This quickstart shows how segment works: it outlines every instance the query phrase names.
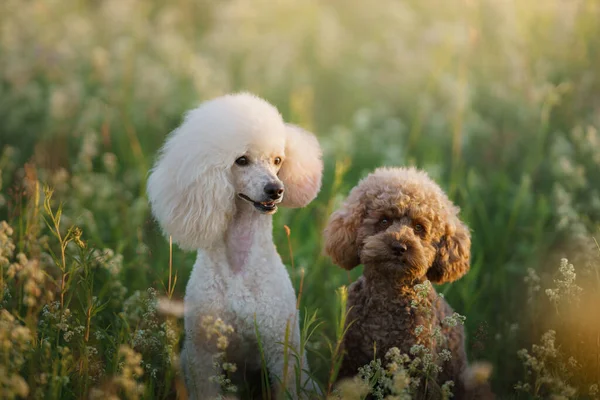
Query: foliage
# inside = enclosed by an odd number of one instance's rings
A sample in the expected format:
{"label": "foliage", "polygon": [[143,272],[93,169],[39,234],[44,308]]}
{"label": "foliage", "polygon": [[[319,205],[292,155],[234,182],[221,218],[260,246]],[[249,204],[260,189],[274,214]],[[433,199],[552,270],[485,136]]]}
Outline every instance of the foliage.
{"label": "foliage", "polygon": [[[600,4],[594,0],[501,1],[467,0],[460,2],[381,0],[375,7],[356,0],[346,2],[241,0],[222,2],[195,1],[89,0],[3,0],[0,7],[0,222],[0,297],[0,397],[63,398],[97,397],[170,398],[183,387],[177,366],[182,327],[178,305],[195,255],[170,248],[152,221],[144,193],[147,173],[166,134],[180,123],[183,112],[203,100],[231,91],[250,90],[276,104],[286,119],[316,132],[324,149],[325,173],[322,190],[316,201],[303,210],[280,210],[275,217],[274,238],[299,293],[302,280],[303,333],[312,371],[330,394],[339,360],[344,321],[343,291],[335,293],[361,273],[360,267],[346,274],[321,254],[321,231],[328,215],[363,175],[381,165],[415,165],[427,170],[462,208],[461,214],[472,230],[472,268],[459,282],[437,288],[460,314],[465,315],[469,358],[493,363],[494,390],[504,396],[514,395],[515,381],[532,386],[520,395],[545,396],[555,386],[536,386],[519,366],[544,357],[531,346],[543,337],[538,351],[554,343],[557,359],[573,373],[560,378],[580,396],[597,396],[599,378],[592,368],[600,327],[581,310],[593,311],[598,271],[593,239],[600,225],[600,99]],[[554,277],[556,260],[568,257],[578,269],[567,263]],[[568,364],[571,355],[579,367]]]}

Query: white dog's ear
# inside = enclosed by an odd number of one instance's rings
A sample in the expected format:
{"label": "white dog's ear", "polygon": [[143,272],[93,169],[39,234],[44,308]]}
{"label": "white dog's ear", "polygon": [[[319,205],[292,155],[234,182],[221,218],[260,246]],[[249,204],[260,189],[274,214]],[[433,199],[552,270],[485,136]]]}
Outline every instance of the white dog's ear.
{"label": "white dog's ear", "polygon": [[147,191],[153,213],[165,234],[172,236],[174,242],[186,250],[194,250],[203,247],[208,247],[223,235],[234,211],[234,190],[230,176],[230,166],[226,164],[226,160],[219,160],[216,155],[196,141],[191,140],[186,131],[190,128],[185,122],[182,126],[172,133],[162,149],[159,157],[152,170],[147,183]]}
{"label": "white dog's ear", "polygon": [[321,182],[323,167],[323,163],[321,157],[322,153],[318,141],[314,135],[303,129],[294,125],[286,124],[285,160],[278,174],[279,177],[284,184],[285,190],[282,205],[289,208],[303,207],[310,203],[317,195],[321,187]]}

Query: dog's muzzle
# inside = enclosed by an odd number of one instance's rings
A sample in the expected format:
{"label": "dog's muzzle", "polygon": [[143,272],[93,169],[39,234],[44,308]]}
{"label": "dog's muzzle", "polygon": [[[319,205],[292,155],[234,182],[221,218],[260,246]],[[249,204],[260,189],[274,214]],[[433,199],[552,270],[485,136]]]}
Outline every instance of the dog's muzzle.
{"label": "dog's muzzle", "polygon": [[253,200],[249,197],[239,192],[238,197],[251,203],[259,212],[267,214],[274,214],[277,210],[277,205],[280,201],[276,201],[270,200],[262,202],[258,202]]}

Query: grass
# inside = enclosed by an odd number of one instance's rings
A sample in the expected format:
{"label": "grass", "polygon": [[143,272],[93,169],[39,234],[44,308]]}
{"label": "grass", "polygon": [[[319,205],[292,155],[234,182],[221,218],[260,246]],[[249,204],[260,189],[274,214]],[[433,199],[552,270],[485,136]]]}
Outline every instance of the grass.
{"label": "grass", "polygon": [[[176,308],[165,314],[161,311],[181,298],[195,256],[170,246],[150,217],[145,191],[146,174],[166,134],[180,123],[183,112],[205,99],[236,90],[251,90],[277,105],[286,119],[316,132],[324,149],[325,171],[320,196],[304,210],[279,210],[274,219],[274,238],[295,284],[312,372],[327,391],[331,389],[343,327],[343,287],[361,274],[360,268],[347,274],[321,254],[321,232],[327,217],[362,176],[381,165],[415,165],[427,170],[460,206],[473,235],[471,271],[460,281],[437,288],[466,319],[469,358],[493,364],[492,383],[500,397],[595,397],[593,385],[600,385],[599,325],[592,308],[600,287],[597,239],[600,222],[600,102],[600,6],[595,0],[505,2],[489,0],[454,2],[385,0],[370,8],[356,0],[341,5],[312,1],[219,2],[178,0],[165,4],[155,1],[3,1],[0,5],[0,220],[5,220],[0,236],[0,397],[67,398],[118,396],[128,398],[172,398],[182,390],[178,367],[182,324]],[[581,300],[559,305],[541,289],[563,288],[562,257],[574,264],[577,278],[569,283],[583,289]]]}

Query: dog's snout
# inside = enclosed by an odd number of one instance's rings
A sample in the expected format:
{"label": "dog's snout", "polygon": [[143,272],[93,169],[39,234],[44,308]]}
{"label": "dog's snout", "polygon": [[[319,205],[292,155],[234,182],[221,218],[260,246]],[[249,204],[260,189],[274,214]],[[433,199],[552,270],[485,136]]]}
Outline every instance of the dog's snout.
{"label": "dog's snout", "polygon": [[265,193],[272,199],[275,200],[279,199],[283,194],[284,190],[282,183],[270,182],[264,188]]}
{"label": "dog's snout", "polygon": [[408,246],[404,243],[397,241],[393,241],[391,245],[392,248],[396,253],[401,254],[405,253],[408,249]]}

